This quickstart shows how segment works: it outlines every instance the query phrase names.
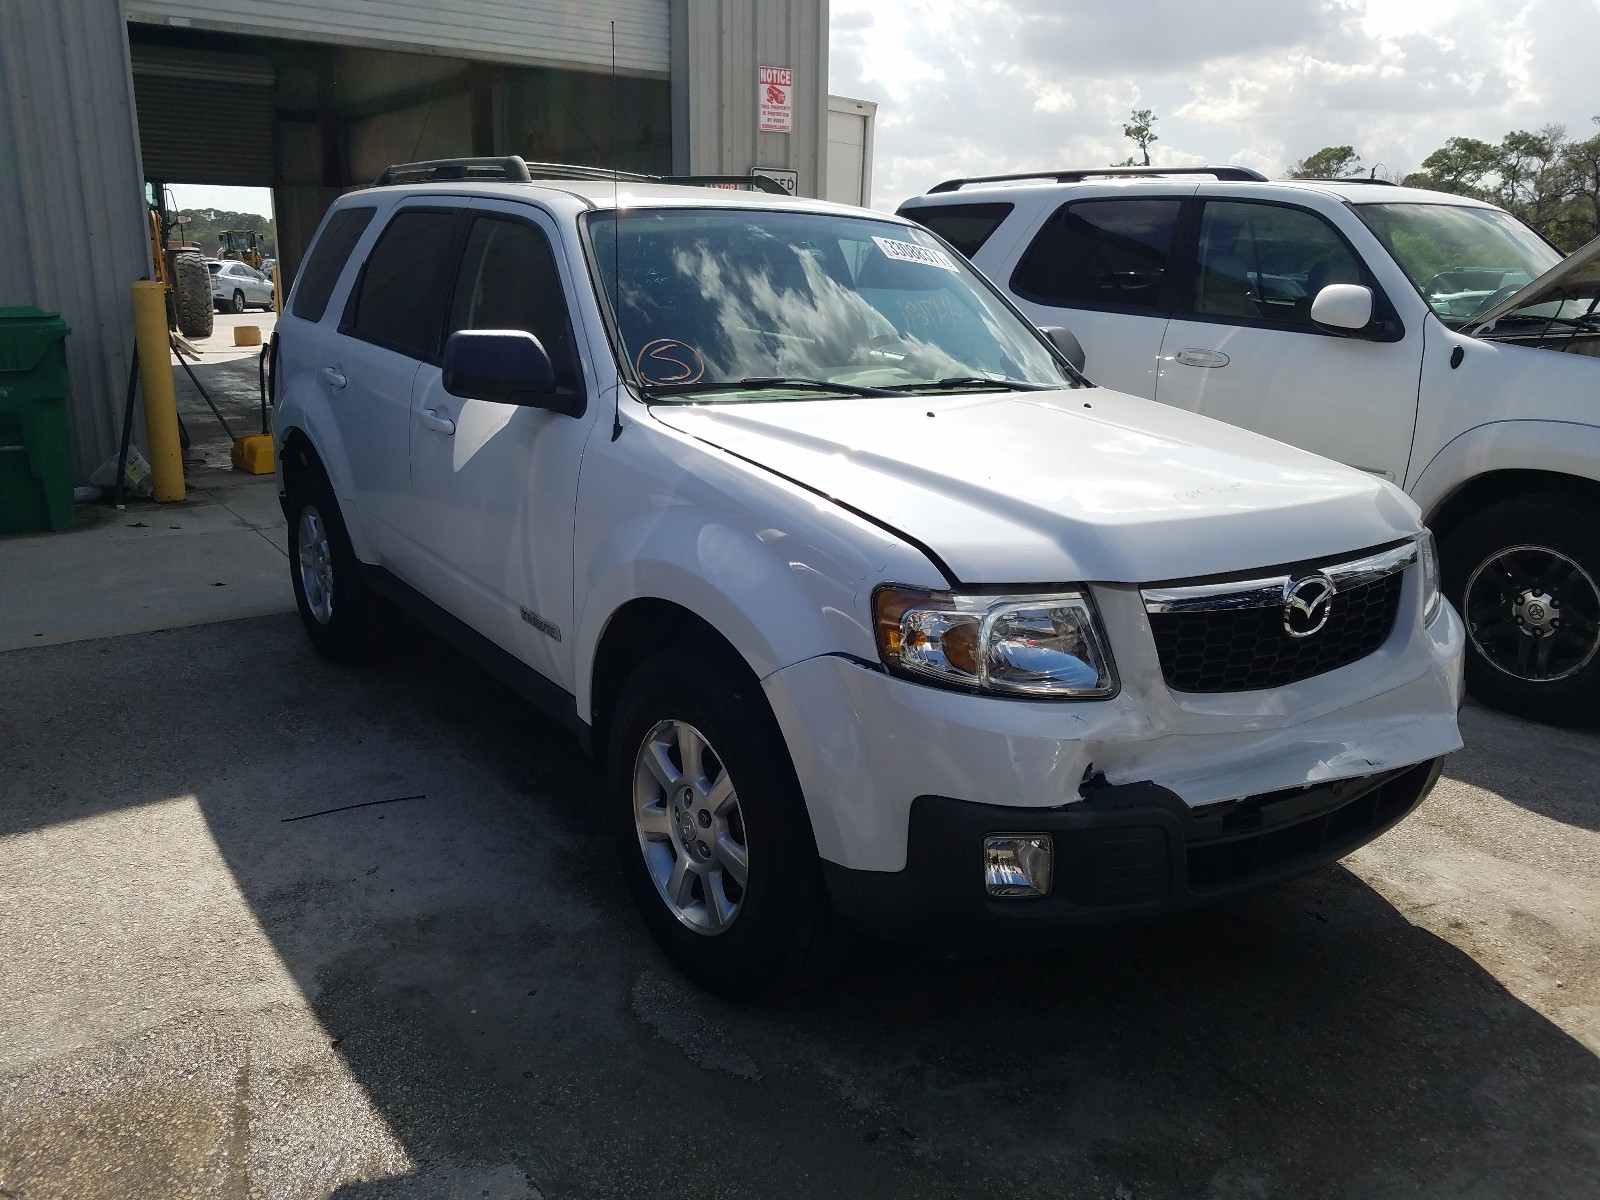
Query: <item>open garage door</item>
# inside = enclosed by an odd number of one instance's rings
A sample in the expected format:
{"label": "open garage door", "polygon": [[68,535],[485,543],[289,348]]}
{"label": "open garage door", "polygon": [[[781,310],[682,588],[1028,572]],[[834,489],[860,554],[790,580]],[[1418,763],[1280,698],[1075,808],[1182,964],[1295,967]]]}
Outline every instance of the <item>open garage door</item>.
{"label": "open garage door", "polygon": [[275,182],[273,67],[267,58],[134,44],[130,47],[144,176],[165,182],[268,187]]}

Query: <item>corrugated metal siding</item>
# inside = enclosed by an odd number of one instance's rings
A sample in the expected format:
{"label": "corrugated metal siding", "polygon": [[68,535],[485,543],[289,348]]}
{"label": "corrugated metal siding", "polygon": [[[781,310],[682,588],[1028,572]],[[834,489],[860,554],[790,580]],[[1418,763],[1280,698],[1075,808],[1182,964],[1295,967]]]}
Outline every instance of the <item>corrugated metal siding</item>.
{"label": "corrugated metal siding", "polygon": [[0,218],[0,305],[30,304],[60,313],[72,329],[67,346],[75,462],[79,479],[116,452],[132,342],[129,284],[150,271],[127,42],[119,3],[73,1],[61,3],[0,3]]}
{"label": "corrugated metal siding", "polygon": [[[801,195],[820,196],[824,190],[828,47],[827,0],[673,0],[673,42],[674,170],[680,172],[745,174],[754,166],[797,170]],[[795,78],[793,132],[788,134],[758,132],[758,68],[762,65],[793,68]]]}
{"label": "corrugated metal siding", "polygon": [[611,64],[611,22],[616,21],[616,62],[619,72],[664,76],[669,66],[668,0],[437,0],[127,0],[129,20],[288,38],[325,41],[545,66],[585,66],[609,72]]}

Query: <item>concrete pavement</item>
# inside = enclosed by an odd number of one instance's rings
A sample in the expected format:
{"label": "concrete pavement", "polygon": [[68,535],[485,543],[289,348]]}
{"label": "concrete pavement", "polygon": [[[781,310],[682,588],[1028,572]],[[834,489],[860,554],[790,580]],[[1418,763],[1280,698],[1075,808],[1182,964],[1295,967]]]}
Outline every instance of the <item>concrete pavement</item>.
{"label": "concrete pavement", "polygon": [[1593,1198],[1600,1166],[1600,741],[1467,709],[1467,747],[1417,815],[1345,864],[1203,915],[1049,954],[958,964],[870,945],[818,991],[773,1009],[735,1009],[692,990],[656,955],[626,901],[597,811],[596,774],[561,731],[419,632],[371,668],[340,670],[311,655],[292,615],[0,653],[0,1182],[0,1195],[231,1197],[965,1196]]}

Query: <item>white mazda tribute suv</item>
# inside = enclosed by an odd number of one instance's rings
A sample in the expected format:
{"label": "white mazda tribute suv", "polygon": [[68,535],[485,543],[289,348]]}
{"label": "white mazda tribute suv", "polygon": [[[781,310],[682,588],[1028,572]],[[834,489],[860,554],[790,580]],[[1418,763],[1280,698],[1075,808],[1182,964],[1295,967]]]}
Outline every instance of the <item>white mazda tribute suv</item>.
{"label": "white mazda tribute suv", "polygon": [[1600,718],[1600,319],[1600,239],[1567,258],[1502,209],[1463,197],[1388,185],[1381,180],[1269,181],[1246,167],[1084,170],[949,181],[902,205],[900,212],[945,236],[1042,326],[1068,328],[1087,354],[1087,372],[1097,383],[1239,425],[1371,472],[1405,487],[1439,540],[1445,592],[1466,619],[1468,690],[1489,704],[1543,720],[1580,723]]}
{"label": "white mazda tribute suv", "polygon": [[271,386],[295,598],[313,644],[338,660],[372,654],[404,609],[565,722],[605,764],[604,799],[627,881],[647,926],[672,961],[705,985],[731,996],[764,995],[816,975],[845,926],[943,944],[1032,944],[1077,928],[1145,920],[1286,879],[1347,854],[1412,811],[1456,747],[1462,626],[1439,592],[1432,543],[1413,504],[1390,483],[1209,419],[1092,386],[984,279],[911,222],[820,202],[684,186],[505,159],[409,165],[334,203],[314,240],[277,330]]}

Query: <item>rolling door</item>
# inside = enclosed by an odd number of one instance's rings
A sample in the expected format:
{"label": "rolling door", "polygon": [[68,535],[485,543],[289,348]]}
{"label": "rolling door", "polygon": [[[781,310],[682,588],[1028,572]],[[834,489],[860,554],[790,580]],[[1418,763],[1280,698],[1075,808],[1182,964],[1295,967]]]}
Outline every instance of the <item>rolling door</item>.
{"label": "rolling door", "polygon": [[134,45],[132,67],[144,177],[164,182],[271,187],[275,177],[273,71],[268,60],[247,56],[185,52]]}

